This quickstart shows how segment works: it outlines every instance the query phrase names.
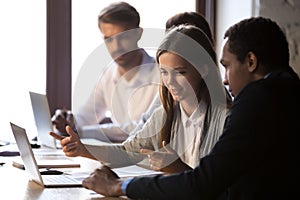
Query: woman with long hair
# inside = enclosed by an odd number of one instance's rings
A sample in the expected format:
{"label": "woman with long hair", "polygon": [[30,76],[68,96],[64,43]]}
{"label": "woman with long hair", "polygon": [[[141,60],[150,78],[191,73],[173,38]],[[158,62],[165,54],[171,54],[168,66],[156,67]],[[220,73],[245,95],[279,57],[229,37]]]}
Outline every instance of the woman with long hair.
{"label": "woman with long hair", "polygon": [[222,132],[227,110],[226,94],[220,77],[220,73],[216,63],[216,56],[214,48],[207,36],[202,30],[192,25],[180,25],[173,28],[167,32],[157,52],[156,58],[161,74],[160,97],[162,103],[161,107],[157,108],[141,130],[121,144],[95,146],[83,145],[78,136],[70,127],[66,127],[69,137],[63,137],[51,133],[51,135],[60,140],[63,150],[67,156],[81,156],[99,160],[104,164],[116,167],[127,166],[133,164],[139,164],[143,166],[169,173],[175,173],[196,167],[199,164],[200,158],[208,154],[211,149],[218,139]]}

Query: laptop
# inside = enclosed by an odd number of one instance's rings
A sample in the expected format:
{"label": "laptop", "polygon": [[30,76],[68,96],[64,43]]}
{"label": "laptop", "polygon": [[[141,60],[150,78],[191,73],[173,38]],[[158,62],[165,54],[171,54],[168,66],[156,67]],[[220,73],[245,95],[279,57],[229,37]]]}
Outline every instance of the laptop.
{"label": "laptop", "polygon": [[[43,146],[51,148],[61,149],[61,146],[58,140],[56,140],[48,134],[50,131],[53,132],[53,127],[47,96],[43,94],[33,92],[29,91],[31,102],[34,118],[38,133],[38,140],[41,144]],[[100,145],[104,143],[111,143],[110,139],[106,135],[104,132],[96,128],[99,125],[91,125],[82,127],[82,136],[81,141],[85,144],[96,144]]]}
{"label": "laptop", "polygon": [[47,97],[46,95],[33,92],[29,92],[35,123],[37,128],[38,136],[38,140],[42,146],[45,146],[51,148],[59,148],[55,139],[49,135],[49,131],[53,132],[53,126]]}
{"label": "laptop", "polygon": [[26,131],[25,129],[16,125],[12,123],[10,123],[14,137],[20,152],[20,155],[23,161],[25,168],[29,175],[30,179],[31,180],[45,187],[78,187],[82,186],[82,177],[77,177],[77,178],[67,174],[53,175],[41,175],[41,173],[39,170],[36,159],[34,155],[27,136]]}

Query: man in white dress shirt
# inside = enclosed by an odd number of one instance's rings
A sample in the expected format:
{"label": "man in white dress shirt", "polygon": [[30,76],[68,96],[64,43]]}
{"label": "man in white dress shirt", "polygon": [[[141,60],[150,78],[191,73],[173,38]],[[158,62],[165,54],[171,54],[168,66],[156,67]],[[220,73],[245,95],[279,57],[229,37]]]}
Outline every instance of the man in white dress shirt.
{"label": "man in white dress shirt", "polygon": [[[155,65],[155,59],[149,56],[144,49],[139,48],[137,44],[141,37],[143,29],[139,27],[140,17],[136,9],[127,3],[123,2],[112,3],[101,11],[98,17],[98,26],[105,40],[105,44],[114,62],[108,66],[102,75],[87,101],[78,110],[74,115],[69,111],[67,113],[63,110],[58,110],[53,117],[53,122],[57,130],[63,134],[65,133],[65,126],[68,124],[76,130],[81,137],[85,137],[99,139],[103,136],[99,137],[103,132],[108,139],[114,142],[120,142],[124,141],[135,127],[141,116],[147,109],[155,97],[158,93],[159,73],[158,69]],[[111,112],[112,123],[104,124],[99,124],[106,116],[107,111]]]}

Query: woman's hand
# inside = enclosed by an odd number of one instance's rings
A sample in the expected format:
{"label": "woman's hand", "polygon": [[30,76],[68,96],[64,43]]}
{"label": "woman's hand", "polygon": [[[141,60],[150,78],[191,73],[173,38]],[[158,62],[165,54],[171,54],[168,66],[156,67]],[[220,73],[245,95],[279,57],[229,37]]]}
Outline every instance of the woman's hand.
{"label": "woman's hand", "polygon": [[162,151],[155,151],[147,149],[142,149],[139,151],[143,154],[147,154],[149,159],[150,167],[152,170],[161,171],[167,173],[178,173],[191,169],[189,166],[180,159],[175,150],[174,150],[168,146],[167,145],[165,141],[162,142],[163,146]]}
{"label": "woman's hand", "polygon": [[56,139],[59,140],[62,147],[62,149],[66,156],[73,157],[79,156],[95,159],[88,151],[85,147],[84,144],[82,144],[78,135],[76,132],[74,132],[70,126],[66,126],[66,133],[70,136],[61,136],[55,133],[51,132],[49,134]]}

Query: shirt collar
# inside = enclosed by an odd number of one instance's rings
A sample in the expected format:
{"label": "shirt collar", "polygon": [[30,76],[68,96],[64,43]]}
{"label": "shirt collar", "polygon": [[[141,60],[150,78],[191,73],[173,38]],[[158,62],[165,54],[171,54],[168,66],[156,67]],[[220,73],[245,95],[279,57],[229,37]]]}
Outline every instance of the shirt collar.
{"label": "shirt collar", "polygon": [[195,111],[194,111],[190,117],[187,116],[181,105],[182,104],[179,104],[181,113],[181,119],[184,126],[189,127],[192,123],[195,126],[200,126],[204,119],[206,112],[207,106],[205,102],[201,100],[198,106]]}

